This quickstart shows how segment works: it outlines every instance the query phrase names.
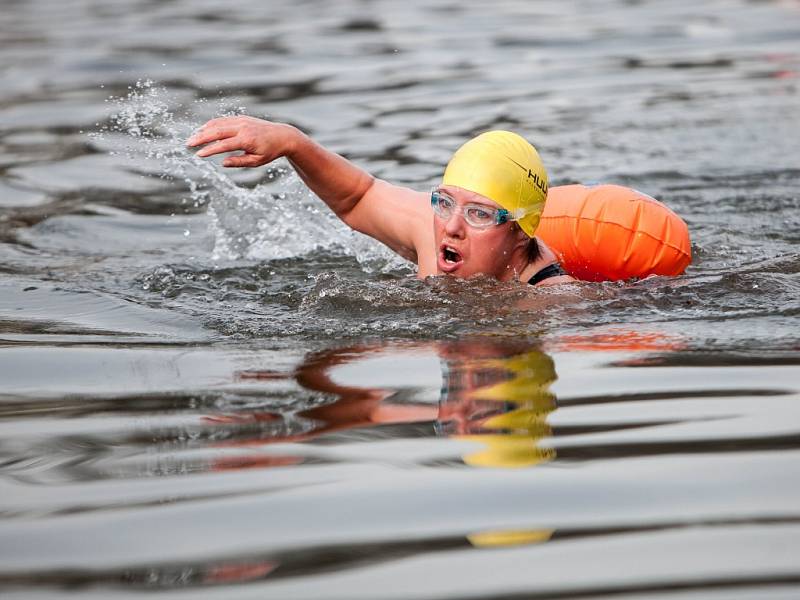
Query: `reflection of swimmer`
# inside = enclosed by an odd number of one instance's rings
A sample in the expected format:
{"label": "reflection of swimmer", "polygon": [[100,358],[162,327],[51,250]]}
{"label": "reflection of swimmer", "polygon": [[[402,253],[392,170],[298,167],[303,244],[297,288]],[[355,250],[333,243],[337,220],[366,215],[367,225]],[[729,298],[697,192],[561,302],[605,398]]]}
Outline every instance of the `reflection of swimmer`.
{"label": "reflection of swimmer", "polygon": [[555,457],[555,450],[539,447],[539,440],[552,434],[545,417],[556,408],[555,397],[549,389],[556,377],[553,361],[550,357],[536,349],[508,346],[508,342],[492,347],[483,343],[478,353],[472,352],[470,360],[460,360],[464,356],[470,356],[463,343],[452,344],[442,349],[443,362],[446,366],[439,419],[460,438],[478,442],[483,446],[481,450],[463,457],[464,462],[473,466],[496,467],[519,467],[530,466]]}
{"label": "reflection of swimmer", "polygon": [[[556,378],[552,359],[527,343],[479,339],[469,341],[410,344],[399,346],[360,346],[334,349],[310,355],[290,376],[307,389],[337,396],[335,401],[292,415],[312,425],[293,434],[277,429],[277,434],[257,443],[300,441],[341,430],[375,426],[435,422],[438,432],[478,443],[475,451],[463,457],[465,463],[476,466],[513,467],[533,465],[553,457],[553,451],[538,447],[538,440],[551,434],[544,418],[555,408],[555,399],[548,387]],[[389,383],[366,386],[360,383],[362,377],[357,375],[353,383],[341,381],[341,367],[360,363],[366,365],[370,359],[394,354],[419,357],[429,354],[439,357],[443,380],[439,403],[394,400],[397,388]],[[279,415],[239,415],[235,420],[243,423],[281,419]],[[280,375],[264,371],[248,371],[238,374],[241,379],[272,379]]]}
{"label": "reflection of swimmer", "polygon": [[[389,401],[392,391],[384,388],[374,388],[339,383],[332,378],[332,372],[338,367],[370,356],[377,348],[371,347],[341,348],[312,354],[290,375],[304,388],[336,397],[336,401],[299,412],[298,416],[315,424],[313,431],[314,436],[339,430],[379,425],[433,421],[437,418],[438,410],[429,404],[398,404]],[[272,372],[256,371],[239,372],[240,379],[270,379],[276,377]],[[307,433],[299,435],[297,439],[310,437]]]}
{"label": "reflection of swimmer", "polygon": [[[556,378],[553,360],[533,344],[522,341],[479,339],[461,341],[392,345],[363,345],[329,350],[311,354],[291,375],[303,388],[337,396],[334,402],[301,412],[298,416],[315,422],[314,429],[289,436],[277,436],[258,443],[307,440],[327,433],[363,427],[409,423],[434,422],[438,433],[474,443],[474,447],[461,457],[464,463],[473,467],[511,468],[530,467],[555,457],[555,450],[540,447],[539,441],[551,433],[545,417],[556,408],[556,400],[549,388]],[[393,396],[399,391],[390,384],[363,386],[363,374],[356,372],[352,382],[343,377],[341,367],[356,364],[368,365],[370,360],[380,356],[397,357],[401,355],[438,358],[442,374],[441,394],[436,405],[429,402],[397,402]],[[461,540],[452,540],[452,547],[504,547],[548,542],[555,533],[549,529],[512,528],[501,530],[485,530],[469,532]],[[302,462],[300,457],[281,456],[282,461],[270,463],[258,458],[245,463],[225,461],[216,464],[217,468],[226,469],[248,465],[267,466]],[[243,380],[286,378],[286,374],[256,370],[238,373]],[[247,566],[239,570],[229,566],[220,570],[223,576],[248,577],[257,567]],[[277,562],[268,561],[265,567],[281,569]],[[248,421],[265,419],[254,415]]]}
{"label": "reflection of swimmer", "polygon": [[559,265],[553,252],[534,235],[547,197],[548,177],[535,148],[518,134],[502,131],[487,132],[465,143],[455,154],[446,168],[441,184],[429,195],[376,179],[344,158],[327,150],[292,126],[241,116],[215,119],[207,123],[186,142],[190,146],[207,145],[196,153],[202,157],[235,151],[242,154],[227,157],[222,164],[229,167],[258,167],[281,157],[287,158],[307,185],[349,226],[380,241],[405,258],[418,264],[418,277],[442,274],[464,277],[482,274],[504,281],[517,280],[535,285],[549,285],[572,280]]}

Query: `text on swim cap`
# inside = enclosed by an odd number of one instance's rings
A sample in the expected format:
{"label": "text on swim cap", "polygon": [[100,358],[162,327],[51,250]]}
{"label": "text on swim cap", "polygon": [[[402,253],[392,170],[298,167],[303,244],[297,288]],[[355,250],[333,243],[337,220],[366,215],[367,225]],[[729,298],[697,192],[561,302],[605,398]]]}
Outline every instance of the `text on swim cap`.
{"label": "text on swim cap", "polygon": [[509,157],[512,162],[523,170],[527,172],[527,178],[532,180],[532,183],[546,195],[548,190],[548,185],[546,181],[539,177],[538,173],[534,173],[531,169],[527,168]]}

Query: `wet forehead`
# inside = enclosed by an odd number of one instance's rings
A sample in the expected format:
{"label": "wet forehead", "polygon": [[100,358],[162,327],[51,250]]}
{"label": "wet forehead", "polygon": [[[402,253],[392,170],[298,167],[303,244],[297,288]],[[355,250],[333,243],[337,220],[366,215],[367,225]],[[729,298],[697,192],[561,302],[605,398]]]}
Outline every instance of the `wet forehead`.
{"label": "wet forehead", "polygon": [[503,208],[501,206],[490,199],[480,194],[452,185],[443,185],[438,187],[438,190],[446,193],[454,198],[461,204],[465,204],[469,203],[485,205],[485,206],[497,209]]}

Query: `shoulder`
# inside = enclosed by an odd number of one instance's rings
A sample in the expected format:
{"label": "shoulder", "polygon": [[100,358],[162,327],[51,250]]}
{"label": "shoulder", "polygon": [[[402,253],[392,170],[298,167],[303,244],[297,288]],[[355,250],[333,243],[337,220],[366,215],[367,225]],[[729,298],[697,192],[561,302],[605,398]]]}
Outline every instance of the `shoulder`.
{"label": "shoulder", "polygon": [[370,187],[351,212],[344,220],[351,227],[380,241],[405,258],[418,263],[418,255],[428,246],[432,245],[432,228],[433,218],[428,194],[405,187],[392,184],[380,179],[375,179]]}
{"label": "shoulder", "polygon": [[539,248],[539,255],[537,259],[528,265],[523,274],[522,280],[537,287],[552,286],[576,281],[561,266],[554,252],[539,238],[535,238]]}

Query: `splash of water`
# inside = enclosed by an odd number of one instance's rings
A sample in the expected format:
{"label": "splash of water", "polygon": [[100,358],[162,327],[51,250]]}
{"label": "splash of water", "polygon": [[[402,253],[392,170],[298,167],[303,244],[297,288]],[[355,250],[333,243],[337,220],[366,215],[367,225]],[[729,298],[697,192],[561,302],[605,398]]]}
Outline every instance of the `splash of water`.
{"label": "splash of water", "polygon": [[[377,243],[349,230],[309,191],[284,159],[280,159],[267,168],[264,180],[251,187],[239,186],[215,161],[196,157],[185,145],[185,141],[200,124],[194,110],[206,100],[195,100],[191,105],[181,104],[169,90],[150,80],[140,80],[131,86],[128,95],[108,97],[115,110],[108,124],[92,135],[101,139],[106,133],[125,134],[128,144],[121,150],[130,157],[143,157],[156,163],[156,170],[162,179],[184,182],[189,195],[184,201],[195,208],[206,207],[214,242],[211,259],[215,261],[271,260],[305,256],[316,249],[353,256],[365,270],[391,271],[408,264]],[[244,107],[219,109],[217,117],[244,113]]]}

